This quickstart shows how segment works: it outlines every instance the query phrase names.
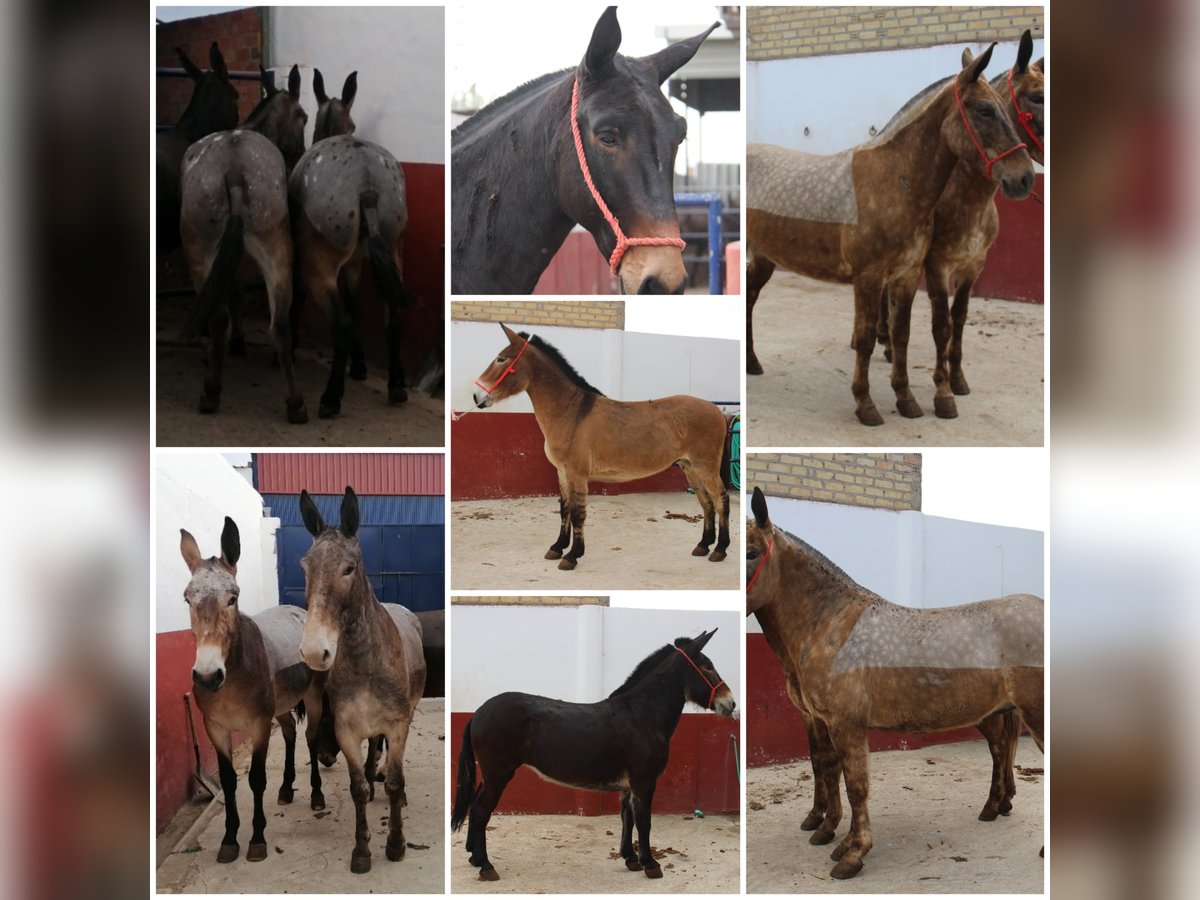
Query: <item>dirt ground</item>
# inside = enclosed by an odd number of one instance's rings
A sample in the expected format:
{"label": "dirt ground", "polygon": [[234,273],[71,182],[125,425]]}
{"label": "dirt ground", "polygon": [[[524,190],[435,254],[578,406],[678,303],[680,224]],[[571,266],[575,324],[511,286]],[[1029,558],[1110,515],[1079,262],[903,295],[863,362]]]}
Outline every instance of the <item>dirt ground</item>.
{"label": "dirt ground", "polygon": [[699,503],[692,494],[660,492],[589,497],[585,530],[585,554],[574,571],[559,570],[557,561],[542,558],[557,536],[559,517],[557,496],[452,502],[452,589],[469,589],[623,590],[638,589],[737,589],[739,585],[739,552],[742,524],[739,492],[730,491],[731,544],[727,559],[718,563],[690,555],[702,532]]}
{"label": "dirt ground", "polygon": [[480,881],[477,870],[469,864],[465,847],[466,827],[451,836],[451,892],[455,894],[476,893],[536,894],[731,893],[739,892],[739,818],[732,815],[690,816],[661,814],[652,816],[651,845],[664,871],[662,879],[649,879],[642,873],[628,871],[616,855],[621,832],[618,816],[583,817],[562,815],[506,815],[493,817],[488,829],[489,856],[501,878],[495,882]]}
{"label": "dirt ground", "polygon": [[284,384],[267,330],[265,306],[247,303],[246,357],[225,356],[221,408],[215,415],[201,415],[196,411],[204,373],[204,354],[199,342],[180,342],[177,335],[189,296],[158,300],[156,355],[157,446],[287,447],[304,446],[440,447],[444,445],[444,400],[410,388],[408,402],[394,407],[387,402],[386,367],[368,364],[368,378],[361,382],[348,378],[340,415],[329,420],[317,417],[319,398],[327,383],[332,348],[314,335],[304,335],[295,360],[296,377],[310,415],[307,424],[294,426],[286,421]]}
{"label": "dirt ground", "polygon": [[293,804],[281,807],[276,800],[283,764],[284,747],[276,724],[268,756],[268,785],[264,802],[267,819],[268,859],[253,863],[245,861],[253,805],[246,778],[248,754],[239,767],[238,805],[241,822],[239,833],[242,857],[230,864],[217,864],[216,857],[224,829],[224,804],[220,799],[211,803],[157,869],[157,891],[164,893],[442,893],[444,888],[445,809],[444,698],[422,699],[413,722],[405,754],[406,792],[409,804],[404,811],[404,833],[409,846],[404,860],[394,864],[385,857],[388,805],[382,783],[376,786],[375,799],[368,805],[368,820],[374,827],[371,840],[373,870],[364,876],[350,873],[349,861],[354,841],[354,806],[349,791],[347,770],[342,760],[322,772],[325,813],[311,812],[307,754],[301,738],[297,750],[297,774]]}
{"label": "dirt ground", "polygon": [[[1043,893],[1044,861],[1038,854],[1043,844],[1044,806],[1042,756],[1030,737],[1022,737],[1017,755],[1017,791],[1011,815],[988,823],[976,820],[990,785],[991,761],[983,741],[932,746],[917,750],[877,752],[871,755],[870,813],[874,845],[859,876],[842,882],[832,879],[830,853],[835,844],[813,847],[798,826],[812,803],[811,769],[808,762],[748,769],[747,778],[747,891],[753,893]],[[845,835],[850,819],[847,805],[837,839]]]}
{"label": "dirt ground", "polygon": [[855,357],[850,345],[853,322],[853,287],[829,284],[778,270],[764,288],[755,309],[756,351],[765,374],[747,377],[747,408],[743,427],[746,446],[763,447],[814,446],[1043,446],[1044,326],[1042,305],[972,297],[964,337],[964,370],[973,393],[957,397],[958,418],[942,420],[934,415],[932,369],[936,357],[930,330],[930,305],[923,289],[914,299],[908,361],[911,390],[926,414],[918,419],[906,419],[895,410],[895,396],[890,384],[890,366],[877,346],[870,369],[871,396],[886,421],[873,429],[857,422],[850,386]]}

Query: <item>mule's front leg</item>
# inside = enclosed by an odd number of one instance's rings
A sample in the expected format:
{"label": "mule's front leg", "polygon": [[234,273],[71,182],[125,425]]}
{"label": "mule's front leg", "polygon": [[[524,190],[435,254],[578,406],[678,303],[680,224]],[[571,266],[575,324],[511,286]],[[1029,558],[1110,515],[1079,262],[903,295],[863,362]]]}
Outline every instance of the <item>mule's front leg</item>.
{"label": "mule's front leg", "polygon": [[[814,793],[814,805],[801,827],[810,824],[813,831],[809,841],[812,845],[828,844],[834,839],[843,814],[840,790],[842,769],[838,753],[830,737],[828,727],[819,720],[812,718],[809,731],[810,749],[814,778],[817,782]],[[813,821],[819,811],[821,817]]]}
{"label": "mule's front leg", "polygon": [[237,776],[228,750],[229,742],[227,734],[223,743],[214,738],[212,728],[209,733],[217,750],[218,758],[218,770],[225,806],[225,830],[217,857],[218,863],[231,863],[240,856],[240,848],[237,842],[237,834],[240,824],[236,801]]}
{"label": "mule's front leg", "polygon": [[568,496],[569,492],[569,484],[564,471],[558,470],[559,487],[560,529],[558,537],[545,554],[546,559],[554,560],[561,559],[564,550],[570,545],[571,531]]}
{"label": "mule's front leg", "polygon": [[585,551],[584,538],[584,525],[586,518],[587,490],[587,483],[586,476],[581,478],[577,476],[571,479],[569,499],[568,503],[572,530],[572,543],[569,551],[559,562],[558,568],[564,570],[573,570],[577,564],[577,560],[583,556]]}
{"label": "mule's front leg", "polygon": [[294,798],[295,758],[296,728],[291,712],[276,717],[284,740],[285,758],[282,782],[279,789],[278,800],[279,804],[290,804]]}
{"label": "mule's front leg", "polygon": [[627,789],[621,792],[620,801],[620,812],[622,828],[618,853],[625,862],[627,868],[632,871],[641,871],[642,867],[637,855],[633,849],[632,834],[634,823],[634,816],[631,792]]}
{"label": "mule's front leg", "polygon": [[865,728],[855,725],[831,727],[830,733],[841,761],[851,813],[851,821],[849,833],[830,855],[837,863],[830,872],[834,879],[848,879],[858,874],[863,869],[863,858],[873,846],[868,809],[869,780],[867,736]]}
{"label": "mule's front leg", "polygon": [[938,265],[928,262],[925,267],[926,287],[931,307],[931,329],[936,352],[933,376],[935,384],[935,414],[941,418],[957,418],[956,402],[951,391],[947,357],[950,341],[950,317],[947,283],[948,274]]}
{"label": "mule's front leg", "polygon": [[748,243],[749,259],[747,267],[746,324],[747,345],[746,354],[746,374],[763,374],[763,369],[755,353],[753,334],[753,312],[761,289],[770,278],[775,268],[775,264],[764,257],[755,255],[753,245]]}
{"label": "mule's front leg", "polygon": [[319,687],[305,695],[306,723],[305,736],[310,758],[310,790],[311,794],[310,805],[313,811],[324,811],[325,805],[320,772],[318,738],[322,704],[322,692]]}
{"label": "mule's front leg", "polygon": [[947,356],[951,389],[955,395],[966,395],[970,393],[970,388],[962,368],[963,335],[968,312],[969,301],[973,285],[979,273],[977,269],[973,272],[958,272],[954,302],[951,310],[952,330]]}
{"label": "mule's front leg", "polygon": [[266,756],[269,744],[270,728],[270,718],[265,718],[261,723],[258,735],[253,736],[252,753],[248,779],[253,799],[252,833],[246,856],[247,861],[261,861],[267,858],[267,845],[265,839],[266,818],[264,808],[264,796],[267,782],[266,769]]}
{"label": "mule's front leg", "polygon": [[647,877],[655,879],[662,877],[662,870],[660,865],[653,857],[650,841],[651,819],[651,809],[655,788],[654,784],[644,788],[640,793],[635,792],[633,796],[633,811],[638,834],[638,860],[644,870]]}
{"label": "mule's front leg", "polygon": [[370,831],[367,820],[368,785],[363,766],[361,738],[346,731],[339,719],[336,737],[338,745],[346,760],[350,783],[350,790],[355,809],[355,843],[350,866],[352,873],[361,874],[369,872],[371,868]]}

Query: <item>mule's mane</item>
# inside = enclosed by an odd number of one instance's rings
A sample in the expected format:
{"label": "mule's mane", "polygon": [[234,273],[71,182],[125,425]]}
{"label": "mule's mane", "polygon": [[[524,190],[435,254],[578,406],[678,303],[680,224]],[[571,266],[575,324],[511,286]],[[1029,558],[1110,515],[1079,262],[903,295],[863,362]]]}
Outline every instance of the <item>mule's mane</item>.
{"label": "mule's mane", "polygon": [[656,650],[639,663],[624,683],[610,694],[610,698],[614,697],[635,687],[663,662],[668,656],[676,651],[676,647],[673,643]]}
{"label": "mule's mane", "polygon": [[574,71],[574,67],[550,72],[526,82],[499,98],[491,102],[453,129],[451,135],[453,143],[462,138],[469,136],[500,116],[512,103],[551,84],[568,73]]}
{"label": "mule's mane", "polygon": [[876,141],[890,136],[890,131],[901,122],[906,122],[919,113],[938,91],[957,76],[953,75],[939,79],[927,86],[911,98],[900,108],[880,131],[873,140]]}
{"label": "mule's mane", "polygon": [[531,337],[528,333],[522,331],[518,334],[529,341],[531,345],[543,353],[567,376],[570,381],[586,393],[598,396],[605,396],[604,394],[584,379],[565,358],[558,349],[541,338],[535,335]]}
{"label": "mule's mane", "polygon": [[259,125],[261,119],[265,118],[267,108],[276,95],[282,91],[274,91],[267,96],[261,99],[244,121],[243,126],[248,129],[252,129]]}
{"label": "mule's mane", "polygon": [[804,553],[810,557],[818,569],[822,570],[824,574],[834,579],[845,582],[873,596],[878,596],[861,585],[825,555],[808,543],[791,532],[780,529],[786,537],[799,546]]}

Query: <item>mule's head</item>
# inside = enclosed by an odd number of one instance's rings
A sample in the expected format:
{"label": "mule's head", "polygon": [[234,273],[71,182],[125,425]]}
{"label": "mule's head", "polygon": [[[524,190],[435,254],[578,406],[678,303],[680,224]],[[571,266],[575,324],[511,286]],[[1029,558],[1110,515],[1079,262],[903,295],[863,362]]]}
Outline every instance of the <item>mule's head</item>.
{"label": "mule's head", "polygon": [[1034,173],[1031,159],[1027,149],[1012,150],[1022,143],[1007,112],[1008,105],[982,76],[995,48],[994,44],[976,59],[967,49],[963,54],[963,68],[953,81],[959,100],[948,112],[942,126],[942,135],[951,151],[969,166],[999,185],[1007,197],[1020,200],[1028,196],[1034,185]]}
{"label": "mule's head", "polygon": [[[596,189],[628,237],[680,238],[674,199],[674,168],[678,148],[686,134],[686,120],[674,112],[660,87],[691,58],[716,24],[702,33],[643,58],[628,58],[617,53],[622,38],[615,7],[609,7],[598,20],[585,56],[575,72],[579,90],[578,123],[583,149]],[[618,263],[618,276],[623,294],[682,294],[686,280],[681,250],[672,245],[634,246],[628,248]],[[585,183],[578,161],[560,167],[556,186],[563,211],[589,230],[606,258],[613,254],[618,240]],[[566,159],[577,159],[569,121],[563,125],[563,139],[567,142]]]}
{"label": "mule's head", "polygon": [[1011,92],[1009,85],[1009,72],[992,85],[1001,96],[1018,137],[1026,141],[1031,158],[1039,164],[1044,164],[1044,152],[1031,140],[1018,119],[1023,113],[1027,118],[1027,123],[1039,142],[1044,143],[1044,58],[1032,64],[1033,40],[1030,30],[1026,30],[1020,40],[1017,59],[1011,71]]}
{"label": "mule's head", "polygon": [[192,575],[183,594],[189,607],[192,631],[196,641],[196,654],[192,674],[193,683],[198,687],[216,692],[225,681],[227,660],[238,625],[238,603],[239,589],[236,578],[236,564],[240,556],[240,538],[238,529],[232,518],[226,517],[221,537],[221,557],[203,558],[194,537],[186,530],[181,529],[180,552]]}
{"label": "mule's head", "polygon": [[674,644],[695,666],[684,664],[685,678],[685,699],[703,708],[710,709],[724,716],[732,716],[736,706],[733,694],[710,660],[702,651],[717,629],[704,632],[694,638],[677,638]]}
{"label": "mule's head", "polygon": [[238,91],[229,78],[228,69],[217,43],[213,42],[209,50],[210,71],[204,72],[191,60],[182,48],[175,47],[182,66],[194,84],[192,96],[179,124],[189,140],[193,142],[211,133],[232,129],[238,124]]}
{"label": "mule's head", "polygon": [[313,143],[331,136],[354,134],[356,126],[350,114],[357,89],[357,72],[352,72],[345,80],[340,98],[327,96],[322,74],[319,69],[315,69],[313,83],[314,92],[319,104],[318,110],[314,126]]}
{"label": "mule's head", "polygon": [[299,102],[301,82],[298,65],[293,65],[290,71],[286,90],[275,88],[269,74],[260,68],[264,96],[256,108],[247,119],[246,125],[255,129],[276,144],[283,156],[289,172],[293,169],[305,151],[305,128],[309,117]]}
{"label": "mule's head", "polygon": [[307,616],[300,646],[301,659],[314,671],[327,671],[334,665],[339,641],[343,633],[358,627],[362,612],[361,599],[369,594],[360,546],[356,536],[359,523],[358,500],[353,490],[347,486],[341,507],[341,522],[337,528],[326,525],[307,490],[301,492],[300,505],[303,520],[307,529],[314,537],[313,545],[300,561],[305,575]]}
{"label": "mule's head", "polygon": [[482,372],[476,381],[477,390],[472,393],[476,408],[487,408],[499,401],[523,392],[528,387],[530,375],[529,359],[523,352],[528,342],[527,338],[500,323],[502,329],[508,341],[488,367]]}
{"label": "mule's head", "polygon": [[761,489],[754,487],[751,506],[754,517],[747,524],[746,547],[746,615],[751,615],[771,600],[774,595],[778,559],[775,554],[775,529],[769,518],[766,498]]}

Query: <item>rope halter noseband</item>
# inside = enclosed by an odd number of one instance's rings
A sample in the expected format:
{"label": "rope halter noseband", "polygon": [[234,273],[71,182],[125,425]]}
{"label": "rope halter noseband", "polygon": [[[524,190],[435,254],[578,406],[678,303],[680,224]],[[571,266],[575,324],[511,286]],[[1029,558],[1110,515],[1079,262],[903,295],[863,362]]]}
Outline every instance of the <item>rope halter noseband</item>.
{"label": "rope halter noseband", "polygon": [[1027,147],[1026,143],[1020,142],[993,158],[989,158],[985,150],[976,135],[970,124],[960,94],[957,76],[954,80],[954,94],[957,106],[959,112],[969,137],[975,146],[985,163],[985,177],[990,180],[992,167],[995,163]]}
{"label": "rope halter noseband", "polygon": [[508,376],[514,372],[516,363],[521,357],[530,344],[530,338],[527,338],[524,345],[501,375],[499,379],[489,388],[485,387],[482,383],[477,380],[473,383],[483,390],[489,396]]}
{"label": "rope halter noseband", "polygon": [[573,84],[570,120],[576,153],[583,177],[594,201],[615,235],[616,245],[609,259],[611,273],[616,277],[624,254],[630,246],[673,246],[682,251],[686,244],[681,238],[661,237],[627,237],[621,227],[618,220],[606,204],[594,183],[586,157],[578,122],[579,110],[579,79],[577,74]]}
{"label": "rope halter noseband", "polygon": [[712,709],[713,701],[717,690],[726,683],[722,680],[713,685],[697,664],[679,646],[674,647],[689,663],[694,668],[706,685],[710,687],[710,694],[707,702],[705,708]]}
{"label": "rope halter noseband", "polygon": [[765,551],[760,558],[758,565],[755,570],[746,587],[746,594],[748,595],[750,590],[758,578],[769,555],[773,547],[774,537],[774,533],[772,533]]}

